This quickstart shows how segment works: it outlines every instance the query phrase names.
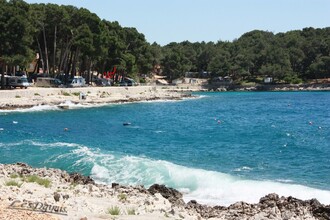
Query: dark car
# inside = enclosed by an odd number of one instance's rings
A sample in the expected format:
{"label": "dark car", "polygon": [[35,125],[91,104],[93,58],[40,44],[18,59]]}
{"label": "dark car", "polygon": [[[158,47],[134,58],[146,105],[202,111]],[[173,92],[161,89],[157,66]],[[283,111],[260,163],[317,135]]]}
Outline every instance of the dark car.
{"label": "dark car", "polygon": [[126,78],[122,80],[119,84],[121,86],[136,86],[137,84],[134,80],[129,78]]}
{"label": "dark car", "polygon": [[96,78],[95,80],[94,78],[94,82],[96,86],[110,86],[112,85],[111,80],[110,80],[103,78]]}

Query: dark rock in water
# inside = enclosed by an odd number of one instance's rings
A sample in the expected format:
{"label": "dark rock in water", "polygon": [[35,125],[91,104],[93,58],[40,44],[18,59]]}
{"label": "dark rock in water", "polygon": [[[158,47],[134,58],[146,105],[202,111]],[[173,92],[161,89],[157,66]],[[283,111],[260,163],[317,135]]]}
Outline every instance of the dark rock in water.
{"label": "dark rock in water", "polygon": [[73,173],[69,174],[70,176],[70,182],[73,183],[82,184],[84,185],[91,184],[95,185],[95,183],[93,179],[89,176],[84,176],[78,173]]}
{"label": "dark rock in water", "polygon": [[165,198],[169,200],[172,204],[179,205],[183,205],[185,204],[182,198],[183,197],[181,193],[177,190],[172,188],[167,187],[164,185],[155,184],[151,186],[150,187],[148,190],[150,193],[154,195],[154,194],[159,193]]}

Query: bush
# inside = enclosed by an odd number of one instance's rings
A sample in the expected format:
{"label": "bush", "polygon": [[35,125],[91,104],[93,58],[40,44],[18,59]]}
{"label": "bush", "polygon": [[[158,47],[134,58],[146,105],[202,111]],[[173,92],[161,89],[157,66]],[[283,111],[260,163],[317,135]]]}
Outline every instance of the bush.
{"label": "bush", "polygon": [[127,209],[127,214],[130,215],[136,215],[136,213],[134,208],[130,208],[132,209]]}
{"label": "bush", "polygon": [[62,95],[67,96],[71,96],[71,94],[67,92],[62,92]]}
{"label": "bush", "polygon": [[115,215],[119,215],[120,214],[120,210],[118,206],[114,206],[108,209],[108,214]]}
{"label": "bush", "polygon": [[124,202],[127,200],[127,195],[123,193],[119,194],[118,197],[119,201]]}
{"label": "bush", "polygon": [[10,178],[13,178],[14,179],[19,177],[19,175],[15,173],[11,173],[13,174],[10,174]]}
{"label": "bush", "polygon": [[51,183],[51,181],[50,180],[41,178],[36,175],[31,175],[33,176],[27,176],[24,180],[27,182],[34,182],[38,184],[46,187],[46,188],[50,187]]}
{"label": "bush", "polygon": [[4,183],[6,184],[4,185],[9,186],[14,186],[21,187],[22,183],[18,183],[17,181],[11,180]]}

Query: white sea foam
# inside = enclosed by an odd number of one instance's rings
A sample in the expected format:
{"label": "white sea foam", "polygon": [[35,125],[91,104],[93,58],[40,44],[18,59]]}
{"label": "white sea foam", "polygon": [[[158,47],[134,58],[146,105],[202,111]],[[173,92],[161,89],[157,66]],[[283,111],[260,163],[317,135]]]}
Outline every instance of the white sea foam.
{"label": "white sea foam", "polygon": [[19,112],[35,112],[44,111],[57,110],[59,109],[55,106],[47,105],[36,105],[38,106],[34,106],[30,108],[21,108],[10,110],[0,110],[1,113]]}
{"label": "white sea foam", "polygon": [[[177,189],[184,193],[184,199],[187,201],[194,199],[203,204],[220,205],[229,205],[238,201],[243,201],[251,203],[256,203],[262,197],[270,193],[276,193],[282,196],[292,196],[301,199],[308,199],[315,198],[324,204],[330,204],[330,191],[322,190],[296,184],[292,184],[291,180],[263,181],[249,180],[218,172],[186,167],[174,164],[166,161],[149,159],[145,157],[127,156],[122,155],[111,152],[104,152],[97,148],[90,148],[79,144],[58,142],[54,143],[44,143],[29,141],[29,144],[44,147],[68,147],[73,149],[68,153],[57,156],[56,160],[74,160],[73,166],[80,167],[86,165],[92,166],[91,175],[97,182],[109,184],[113,182],[117,182],[123,184],[138,185],[142,184],[148,187],[154,183],[164,184]],[[9,144],[12,146],[21,145],[27,141]],[[249,167],[241,167],[240,170],[249,170]]]}
{"label": "white sea foam", "polygon": [[104,183],[118,182],[124,184],[142,184],[148,187],[154,183],[164,184],[180,190],[184,193],[184,199],[187,201],[194,199],[201,203],[216,205],[229,205],[238,201],[243,201],[251,203],[257,203],[260,198],[270,193],[276,193],[282,196],[292,196],[304,200],[316,198],[322,203],[326,204],[330,204],[330,191],[322,190],[296,184],[291,184],[290,181],[265,181],[249,180],[218,172],[199,169],[190,168],[177,165],[164,161],[152,160],[145,158],[129,156],[108,158],[106,156],[101,160],[96,160],[91,172],[92,176],[98,181]]}
{"label": "white sea foam", "polygon": [[247,166],[242,166],[244,167],[237,168],[233,170],[237,172],[246,171],[250,171],[254,169]]}

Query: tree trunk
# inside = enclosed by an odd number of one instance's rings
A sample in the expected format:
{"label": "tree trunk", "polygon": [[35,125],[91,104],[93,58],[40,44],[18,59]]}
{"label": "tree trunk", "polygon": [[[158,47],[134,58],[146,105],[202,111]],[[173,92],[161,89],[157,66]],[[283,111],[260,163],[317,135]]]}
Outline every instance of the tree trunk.
{"label": "tree trunk", "polygon": [[5,79],[4,74],[3,67],[2,63],[0,63],[0,67],[1,79],[1,88],[2,90],[5,89]]}
{"label": "tree trunk", "polygon": [[71,75],[73,78],[76,74],[76,70],[77,58],[79,55],[79,47],[77,47],[75,52],[74,55],[72,63]]}
{"label": "tree trunk", "polygon": [[[43,73],[45,72],[45,69],[43,57],[41,48],[38,38],[36,37],[37,42],[40,55],[40,57],[42,65]],[[39,71],[40,70],[36,71],[39,72]]]}
{"label": "tree trunk", "polygon": [[48,52],[46,38],[44,24],[43,26],[43,32],[44,44],[46,63],[47,69],[46,73],[47,72],[48,75],[49,73],[49,65],[48,56]]}
{"label": "tree trunk", "polygon": [[55,76],[56,64],[56,38],[57,30],[57,26],[55,26],[54,39],[54,45],[53,60],[53,72]]}

